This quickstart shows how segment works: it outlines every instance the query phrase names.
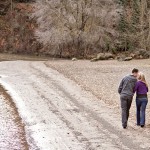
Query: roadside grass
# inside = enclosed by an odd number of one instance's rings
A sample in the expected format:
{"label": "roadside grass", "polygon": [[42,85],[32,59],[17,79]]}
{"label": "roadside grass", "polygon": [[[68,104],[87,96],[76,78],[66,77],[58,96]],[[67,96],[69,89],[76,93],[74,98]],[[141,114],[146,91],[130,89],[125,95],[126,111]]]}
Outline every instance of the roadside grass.
{"label": "roadside grass", "polygon": [[18,60],[31,61],[45,61],[53,59],[54,58],[44,56],[40,56],[30,55],[16,54],[10,54],[4,53],[0,53],[0,61],[14,61]]}

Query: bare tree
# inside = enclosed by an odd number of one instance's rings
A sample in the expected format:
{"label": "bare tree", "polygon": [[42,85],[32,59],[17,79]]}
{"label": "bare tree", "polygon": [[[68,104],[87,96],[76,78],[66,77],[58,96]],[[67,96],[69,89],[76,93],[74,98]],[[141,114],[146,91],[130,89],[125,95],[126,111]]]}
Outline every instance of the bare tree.
{"label": "bare tree", "polygon": [[110,49],[114,47],[116,36],[117,38],[118,34],[115,29],[116,26],[119,19],[118,11],[120,11],[120,9],[113,0],[68,0],[37,0],[35,6],[36,10],[34,15],[37,19],[37,24],[38,22],[39,27],[36,34],[40,41],[46,45],[50,45],[50,54],[53,48],[56,50],[56,53],[63,52],[67,51],[73,55],[84,55],[94,49],[99,51],[101,50],[105,51]]}

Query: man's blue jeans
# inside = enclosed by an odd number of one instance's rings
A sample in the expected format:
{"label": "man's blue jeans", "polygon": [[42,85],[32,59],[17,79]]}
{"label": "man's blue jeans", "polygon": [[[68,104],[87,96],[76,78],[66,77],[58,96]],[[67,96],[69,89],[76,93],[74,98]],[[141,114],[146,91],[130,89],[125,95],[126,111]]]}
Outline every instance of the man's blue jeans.
{"label": "man's blue jeans", "polygon": [[148,101],[148,99],[146,98],[136,98],[136,102],[137,112],[137,125],[145,125],[145,114],[146,108]]}

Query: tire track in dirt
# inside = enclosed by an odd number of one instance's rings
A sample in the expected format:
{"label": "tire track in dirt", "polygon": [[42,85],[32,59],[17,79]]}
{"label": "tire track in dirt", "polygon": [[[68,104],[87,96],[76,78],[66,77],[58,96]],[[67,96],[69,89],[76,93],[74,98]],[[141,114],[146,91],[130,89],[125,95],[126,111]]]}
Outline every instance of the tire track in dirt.
{"label": "tire track in dirt", "polygon": [[[75,130],[73,125],[70,121],[65,118],[64,114],[62,114],[52,101],[49,100],[49,98],[44,96],[46,94],[40,90],[36,90],[37,94],[41,95],[41,98],[45,100],[48,106],[50,107],[50,111],[52,111],[57,117],[63,121],[75,136],[75,137],[79,142],[80,143],[86,143],[86,150],[96,150],[92,145],[92,143],[80,132],[76,130]],[[40,74],[38,74],[39,72],[40,71],[32,66],[33,69],[37,71],[36,73],[36,77],[39,77],[41,79],[42,77],[44,81],[47,78],[43,78],[43,73],[40,72]],[[36,83],[33,83],[33,88],[37,87]],[[48,81],[46,81],[45,84],[47,84],[49,87]],[[74,111],[78,111],[79,110],[72,110]],[[54,110],[51,109],[52,107]],[[40,89],[40,87],[37,88]],[[103,132],[102,129],[101,132]],[[49,88],[51,88],[50,86]],[[77,112],[79,113],[81,112]]]}
{"label": "tire track in dirt", "polygon": [[[86,113],[87,113],[89,118],[93,118],[100,123],[103,127],[104,128],[100,129],[99,129],[101,133],[107,134],[108,139],[109,138],[113,138],[109,135],[111,134],[116,135],[113,137],[117,136],[118,137],[120,141],[116,141],[116,138],[113,139],[113,143],[115,143],[115,145],[119,145],[120,149],[122,149],[122,144],[126,147],[130,149],[134,149],[139,150],[137,149],[141,150],[143,148],[139,148],[138,144],[134,144],[132,140],[129,139],[131,138],[124,137],[124,134],[123,136],[121,131],[120,133],[120,131],[116,129],[103,118],[97,115],[95,112],[81,104],[80,104],[78,100],[72,96],[66,91],[63,86],[58,83],[60,82],[57,82],[57,79],[54,79],[47,75],[39,69],[38,69],[35,67],[31,65],[32,68],[36,70],[36,71],[40,73],[39,77],[44,79],[42,80],[46,80],[47,78],[47,83],[50,81],[48,80],[52,81],[53,87],[55,87],[60,91],[62,91],[64,95],[70,99],[72,103],[73,102],[80,110],[82,110]],[[108,133],[104,133],[102,129],[105,129],[107,129]]]}
{"label": "tire track in dirt", "polygon": [[[104,150],[108,149],[115,150],[125,149],[140,150],[144,149],[142,146],[143,140],[146,145],[145,148],[146,150],[150,148],[148,142],[149,141],[146,137],[142,136],[142,141],[136,140],[138,136],[139,132],[126,130],[122,130],[120,127],[120,116],[113,114],[113,110],[109,110],[105,105],[91,94],[83,90],[76,83],[65,77],[60,73],[44,65],[45,62],[25,62],[22,61],[18,62],[8,62],[0,64],[2,74],[7,75],[7,77],[2,80],[11,93],[15,92],[16,94],[12,95],[17,97],[17,99],[14,97],[17,104],[20,100],[22,105],[17,105],[18,107],[19,111],[22,115],[27,127],[27,131],[31,131],[31,136],[38,146],[44,150],[54,150],[58,149],[67,150]],[[8,69],[6,71],[5,69],[7,65]],[[24,111],[20,111],[21,107]]]}

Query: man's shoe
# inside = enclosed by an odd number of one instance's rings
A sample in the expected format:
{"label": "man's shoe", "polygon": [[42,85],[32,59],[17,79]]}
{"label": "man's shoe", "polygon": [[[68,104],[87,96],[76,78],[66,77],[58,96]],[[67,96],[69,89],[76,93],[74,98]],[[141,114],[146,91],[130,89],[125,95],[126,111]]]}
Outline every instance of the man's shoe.
{"label": "man's shoe", "polygon": [[144,125],[141,125],[141,128],[144,128]]}
{"label": "man's shoe", "polygon": [[123,129],[126,129],[127,127],[128,126],[123,126]]}

